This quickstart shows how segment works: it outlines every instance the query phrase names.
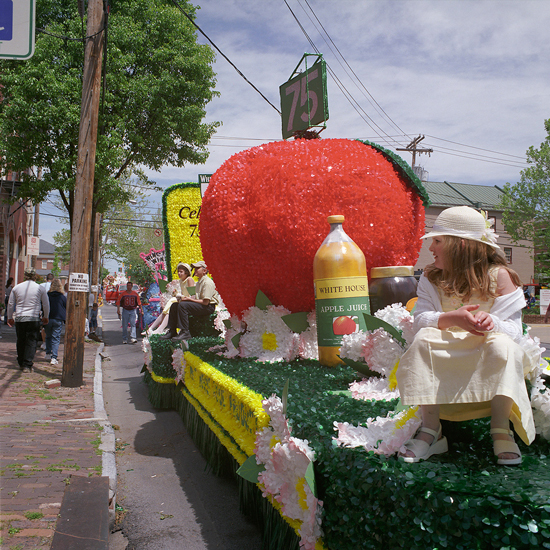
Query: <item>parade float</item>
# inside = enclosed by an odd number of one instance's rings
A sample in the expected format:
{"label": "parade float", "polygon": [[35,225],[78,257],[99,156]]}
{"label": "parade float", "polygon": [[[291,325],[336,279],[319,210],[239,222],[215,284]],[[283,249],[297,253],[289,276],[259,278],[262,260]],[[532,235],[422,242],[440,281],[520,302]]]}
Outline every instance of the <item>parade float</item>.
{"label": "parade float", "polygon": [[[421,423],[416,408],[401,407],[394,372],[412,337],[412,317],[403,304],[394,304],[366,316],[367,328],[342,335],[339,366],[322,367],[318,360],[313,269],[314,255],[328,232],[327,216],[344,214],[346,231],[364,253],[367,269],[415,265],[424,231],[424,206],[429,199],[420,181],[400,158],[373,143],[339,139],[268,143],[234,155],[214,173],[202,201],[198,184],[182,184],[166,190],[163,203],[169,279],[177,263],[205,260],[225,305],[210,322],[219,334],[191,339],[188,352],[156,335],[144,340],[145,363],[143,371],[153,406],[176,409],[213,472],[238,476],[242,511],[258,520],[263,528],[266,549],[313,549],[550,548],[550,395],[540,375],[544,361],[528,379],[538,436],[529,448],[520,443],[524,459],[518,468],[498,467],[495,462],[486,419],[443,425],[451,445],[450,452],[415,465],[398,461],[396,453]],[[535,355],[541,353],[537,343],[526,335],[522,346]]]}

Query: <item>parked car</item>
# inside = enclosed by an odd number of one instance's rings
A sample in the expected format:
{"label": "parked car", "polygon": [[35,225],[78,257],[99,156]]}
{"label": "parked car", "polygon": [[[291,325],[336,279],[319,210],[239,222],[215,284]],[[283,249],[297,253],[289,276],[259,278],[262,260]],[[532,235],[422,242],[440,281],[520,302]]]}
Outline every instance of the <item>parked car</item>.
{"label": "parked car", "polygon": [[[109,302],[116,303],[120,294],[121,293],[127,290],[127,283],[122,283],[116,286],[111,285],[107,288],[105,293],[106,297],[106,301]],[[140,294],[140,286],[134,283],[131,289],[139,294]]]}
{"label": "parked car", "polygon": [[117,286],[113,285],[110,285],[106,287],[105,292],[105,301],[108,302],[116,302],[117,298]]}

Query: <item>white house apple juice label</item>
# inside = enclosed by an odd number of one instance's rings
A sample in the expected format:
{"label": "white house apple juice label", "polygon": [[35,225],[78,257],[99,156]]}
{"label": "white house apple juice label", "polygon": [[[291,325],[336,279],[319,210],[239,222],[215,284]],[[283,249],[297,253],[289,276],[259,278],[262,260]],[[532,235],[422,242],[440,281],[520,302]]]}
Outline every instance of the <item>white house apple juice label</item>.
{"label": "white house apple juice label", "polygon": [[351,334],[360,330],[366,330],[363,313],[370,313],[368,287],[368,276],[353,276],[314,280],[318,337],[318,346],[340,346],[343,334]]}

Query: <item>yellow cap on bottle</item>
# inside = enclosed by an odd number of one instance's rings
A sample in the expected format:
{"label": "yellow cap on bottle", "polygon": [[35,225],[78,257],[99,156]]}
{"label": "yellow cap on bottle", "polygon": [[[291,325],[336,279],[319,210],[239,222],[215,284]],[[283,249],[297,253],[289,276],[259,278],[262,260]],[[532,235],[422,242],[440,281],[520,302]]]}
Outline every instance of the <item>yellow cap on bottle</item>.
{"label": "yellow cap on bottle", "polygon": [[329,224],[342,223],[343,223],[345,219],[343,215],[330,215],[332,216],[328,216],[327,220]]}

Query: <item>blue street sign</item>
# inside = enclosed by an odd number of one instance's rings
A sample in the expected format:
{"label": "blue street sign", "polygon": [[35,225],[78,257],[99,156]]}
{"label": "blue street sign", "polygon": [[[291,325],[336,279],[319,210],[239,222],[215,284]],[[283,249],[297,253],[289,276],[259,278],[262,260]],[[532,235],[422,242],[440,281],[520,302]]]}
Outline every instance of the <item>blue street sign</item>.
{"label": "blue street sign", "polygon": [[36,0],[0,0],[0,59],[29,59],[34,54],[35,36],[35,16]]}
{"label": "blue street sign", "polygon": [[0,0],[0,40],[4,41],[8,41],[12,40],[13,30],[13,0]]}

